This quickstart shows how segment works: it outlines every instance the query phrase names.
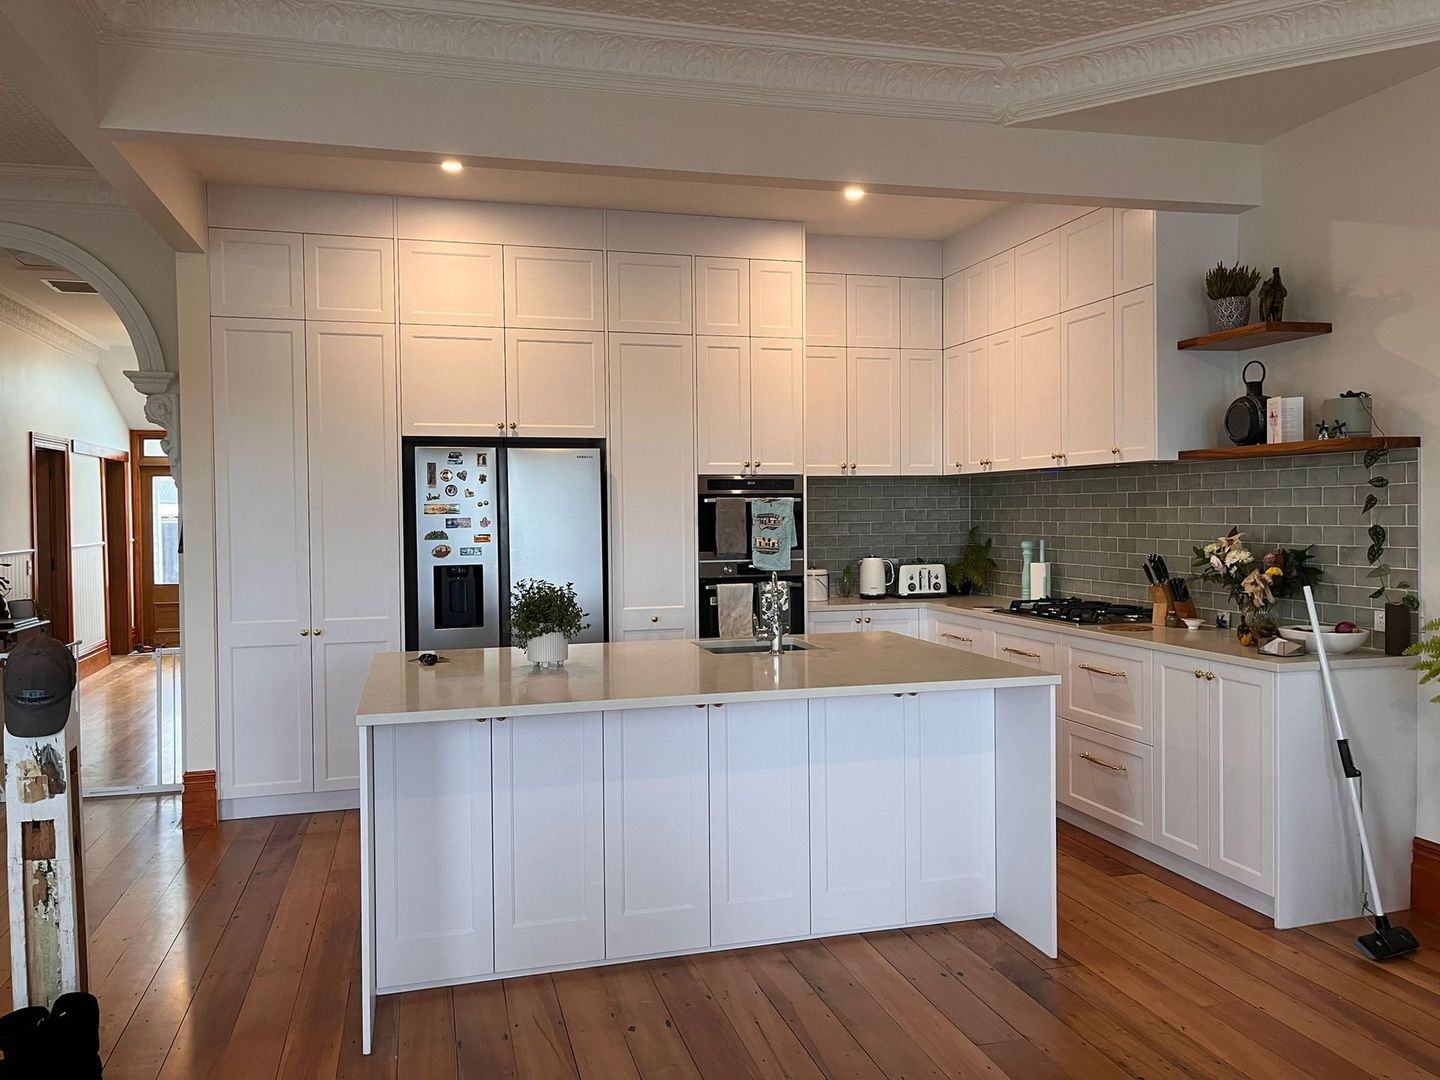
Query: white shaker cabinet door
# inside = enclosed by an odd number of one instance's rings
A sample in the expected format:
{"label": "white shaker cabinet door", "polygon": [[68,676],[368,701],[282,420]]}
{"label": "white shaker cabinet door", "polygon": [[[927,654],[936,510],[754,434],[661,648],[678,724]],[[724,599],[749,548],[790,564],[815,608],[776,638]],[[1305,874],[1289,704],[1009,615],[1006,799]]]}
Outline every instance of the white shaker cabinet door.
{"label": "white shaker cabinet door", "polygon": [[1116,295],[1153,284],[1155,279],[1155,210],[1116,207],[1113,211],[1114,231],[1114,290]]}
{"label": "white shaker cabinet door", "polygon": [[606,434],[606,374],[604,334],[576,331],[507,330],[505,350],[507,414],[507,434],[525,437],[562,438],[603,438]]}
{"label": "white shaker cabinet door", "polygon": [[802,263],[776,260],[750,260],[750,299],[751,303],[750,334],[759,337],[788,338],[802,338],[805,324],[803,315],[805,285]]}
{"label": "white shaker cabinet door", "polygon": [[607,711],[604,716],[604,787],[606,955],[610,959],[706,948],[710,943],[708,709],[685,706]]}
{"label": "white shaker cabinet door", "polygon": [[1013,249],[990,258],[986,263],[988,278],[988,332],[992,334],[1013,328],[1016,324],[1015,313],[1016,294],[1015,253]]}
{"label": "white shaker cabinet door", "polygon": [[594,250],[508,246],[504,248],[504,286],[505,324],[507,328],[567,330],[603,330],[605,326],[605,280],[604,253]]}
{"label": "white shaker cabinet door", "polygon": [[[1020,433],[1017,426],[1028,406],[1021,395],[1018,360],[1021,329],[993,335],[987,341],[987,353],[989,416],[989,464],[984,471],[996,471],[1020,468]],[[1058,406],[1056,406],[1054,423],[1058,426]]]}
{"label": "white shaker cabinet door", "polygon": [[1152,285],[1118,296],[1114,300],[1115,447],[1119,452],[1112,455],[1117,461],[1147,461],[1157,456],[1157,384],[1155,291]]}
{"label": "white shaker cabinet door", "polygon": [[896,349],[900,347],[901,327],[900,281],[896,277],[847,275],[847,343],[851,348]]}
{"label": "white shaker cabinet door", "polygon": [[993,914],[996,901],[994,691],[920,693],[905,699],[906,827],[906,922],[922,922]]}
{"label": "white shaker cabinet door", "polygon": [[1274,895],[1274,803],[1275,781],[1274,742],[1274,678],[1266,673],[1238,667],[1207,664],[1211,689],[1210,724],[1214,782],[1210,821],[1212,869],[1268,895]]}
{"label": "white shaker cabinet door", "polygon": [[399,319],[400,323],[500,327],[504,321],[502,248],[498,245],[439,241],[399,240],[398,248]]}
{"label": "white shaker cabinet door", "polygon": [[401,425],[403,435],[461,437],[496,437],[506,432],[505,334],[501,329],[437,326],[402,326],[400,339]]}
{"label": "white shaker cabinet door", "polygon": [[1114,309],[1113,300],[1106,299],[1060,315],[1061,376],[1060,393],[1063,417],[1059,446],[1065,455],[1060,464],[1077,466],[1111,463],[1116,457],[1115,406]]}
{"label": "white shaker cabinet door", "polygon": [[940,350],[901,350],[901,416],[900,423],[901,449],[900,472],[905,475],[938,475],[943,472],[944,424],[943,362]]}
{"label": "white shaker cabinet door", "polygon": [[1060,307],[1062,311],[1084,306],[1114,295],[1114,226],[1112,209],[1102,208],[1060,227]]}
{"label": "white shaker cabinet door", "polygon": [[968,390],[965,346],[954,346],[943,352],[943,428],[944,438],[942,472],[947,475],[964,473],[965,469],[968,410]]}
{"label": "white shaker cabinet door", "polygon": [[810,700],[809,705],[810,765],[811,920],[813,933],[841,933],[899,924],[905,921],[906,854],[905,833],[905,743],[904,698],[897,694]]}
{"label": "white shaker cabinet door", "polygon": [[971,338],[966,332],[964,313],[964,280],[962,272],[956,272],[944,278],[942,284],[942,325],[944,346],[947,348],[965,343]]}
{"label": "white shaker cabinet door", "polygon": [[843,347],[846,342],[847,329],[846,296],[847,290],[845,274],[808,273],[806,277],[805,318],[805,339],[807,346],[828,346]]}
{"label": "white shaker cabinet door", "polygon": [[807,348],[805,359],[804,400],[804,418],[805,470],[807,474],[819,476],[848,475],[849,465],[847,349],[838,347]]}
{"label": "white shaker cabinet door", "polygon": [[988,263],[981,263],[960,271],[960,285],[965,337],[967,341],[985,337],[991,333],[990,320],[990,276]]}
{"label": "white shaker cabinet door", "polygon": [[305,317],[310,320],[326,320],[389,323],[396,322],[395,240],[386,238],[306,234],[304,238],[305,284]]}
{"label": "white shaker cabinet door", "polygon": [[747,336],[750,332],[750,263],[747,259],[696,256],[694,260],[694,317],[696,334],[714,336]]}
{"label": "white shaker cabinet door", "polygon": [[898,349],[852,349],[847,349],[848,421],[851,475],[898,475],[901,470],[901,355]]}
{"label": "white shaker cabinet door", "polygon": [[1205,668],[1196,666],[1196,660],[1155,653],[1154,658],[1155,685],[1153,719],[1154,730],[1153,839],[1159,845],[1203,866],[1210,865],[1209,807],[1211,766],[1209,727],[1210,684],[1204,679]]}
{"label": "white shaker cabinet door", "polygon": [[300,319],[305,317],[304,264],[301,234],[251,230],[209,229],[209,256],[211,311],[216,316]]}
{"label": "white shaker cabinet door", "polygon": [[752,388],[751,340],[745,337],[697,337],[695,341],[696,387],[696,439],[698,472],[702,474],[736,475],[748,472],[751,466],[752,418],[751,410]]}
{"label": "white shaker cabinet door", "polygon": [[943,340],[942,283],[938,278],[902,278],[900,283],[901,293],[901,347],[908,349],[941,349]]}
{"label": "white shaker cabinet door", "polygon": [[1056,229],[1026,242],[1015,249],[1015,324],[1021,325],[1058,314],[1060,310],[1060,230]]}
{"label": "white shaker cabinet door", "polygon": [[376,727],[374,734],[374,840],[375,932],[377,980],[380,990],[469,981],[494,972],[490,722],[464,720]]}
{"label": "white shaker cabinet door", "polygon": [[608,328],[612,331],[642,333],[693,334],[693,296],[692,261],[691,256],[619,252],[609,252],[607,293],[609,308]]}
{"label": "white shaker cabinet door", "polygon": [[759,475],[796,474],[804,472],[804,366],[802,342],[797,338],[757,338],[750,340],[751,397],[750,420],[750,441],[752,472]]}
{"label": "white shaker cabinet door", "polygon": [[1017,447],[1016,468],[1055,467],[1064,463],[1060,458],[1063,420],[1060,324],[1058,317],[1025,325],[1015,330],[1016,422]]}
{"label": "white shaker cabinet door", "polygon": [[297,321],[212,318],[213,403],[214,407],[220,798],[294,794],[313,790],[309,500],[304,323]]}
{"label": "white shaker cabinet door", "polygon": [[728,945],[807,936],[810,932],[808,719],[805,701],[730,703],[709,708],[709,770],[712,945]]}
{"label": "white shaker cabinet door", "polygon": [[306,326],[313,684],[314,787],[316,791],[352,789],[359,784],[358,733],[355,721],[360,692],[375,653],[400,649],[402,633],[399,532],[392,528],[376,528],[376,523],[397,521],[400,515],[397,386],[394,328],[374,324],[309,322]]}
{"label": "white shaker cabinet door", "polygon": [[495,970],[501,972],[598,961],[604,958],[603,721],[600,711],[498,720],[492,725],[495,904]]}
{"label": "white shaker cabinet door", "polygon": [[820,634],[859,632],[863,629],[863,617],[857,610],[825,611],[811,608],[806,614],[807,633]]}
{"label": "white shaker cabinet door", "polygon": [[967,471],[988,471],[993,458],[994,444],[993,436],[994,418],[991,385],[994,375],[990,361],[991,339],[982,338],[953,348],[946,353],[952,365],[946,377],[957,376],[956,381],[963,382],[963,422],[959,425],[962,441],[962,460]]}

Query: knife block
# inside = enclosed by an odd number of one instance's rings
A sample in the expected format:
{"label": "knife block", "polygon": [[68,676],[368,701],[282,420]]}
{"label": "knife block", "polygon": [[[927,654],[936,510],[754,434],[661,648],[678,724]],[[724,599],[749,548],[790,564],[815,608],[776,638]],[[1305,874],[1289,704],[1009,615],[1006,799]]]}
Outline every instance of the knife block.
{"label": "knife block", "polygon": [[1165,626],[1167,617],[1173,611],[1178,618],[1199,618],[1198,613],[1193,600],[1176,600],[1174,596],[1173,585],[1168,582],[1161,585],[1152,585],[1149,590],[1152,602],[1152,626]]}

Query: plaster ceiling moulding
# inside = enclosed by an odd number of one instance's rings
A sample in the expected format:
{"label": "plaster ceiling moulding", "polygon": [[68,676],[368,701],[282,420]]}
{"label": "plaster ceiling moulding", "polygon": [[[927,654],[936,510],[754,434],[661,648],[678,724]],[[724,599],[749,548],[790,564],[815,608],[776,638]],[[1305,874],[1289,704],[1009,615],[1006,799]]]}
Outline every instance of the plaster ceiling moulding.
{"label": "plaster ceiling moulding", "polygon": [[67,207],[100,210],[124,210],[125,205],[116,192],[91,168],[0,164],[0,205],[47,206],[63,205]]}
{"label": "plaster ceiling moulding", "polygon": [[93,363],[98,362],[101,350],[94,342],[78,334],[25,303],[20,302],[4,292],[0,292],[0,321],[16,328],[74,357]]}

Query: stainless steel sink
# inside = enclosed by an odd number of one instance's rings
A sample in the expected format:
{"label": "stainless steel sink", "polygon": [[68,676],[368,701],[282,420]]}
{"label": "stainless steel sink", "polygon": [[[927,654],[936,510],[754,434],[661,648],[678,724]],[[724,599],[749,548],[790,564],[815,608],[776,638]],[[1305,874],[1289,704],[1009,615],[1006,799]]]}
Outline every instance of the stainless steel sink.
{"label": "stainless steel sink", "polygon": [[[697,642],[698,647],[713,654],[761,654],[771,652],[771,646],[768,642],[737,639],[726,639],[713,641]],[[784,652],[816,650],[821,647],[806,642],[796,641],[785,641],[782,647]]]}

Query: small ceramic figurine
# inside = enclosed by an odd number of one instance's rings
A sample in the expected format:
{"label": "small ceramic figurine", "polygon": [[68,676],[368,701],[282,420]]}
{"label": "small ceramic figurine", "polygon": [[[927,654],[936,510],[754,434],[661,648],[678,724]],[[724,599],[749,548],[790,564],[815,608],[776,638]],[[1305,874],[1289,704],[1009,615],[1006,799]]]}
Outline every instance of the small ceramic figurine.
{"label": "small ceramic figurine", "polygon": [[1336,420],[1332,430],[1331,438],[1339,439],[1348,438],[1349,436],[1345,420]]}
{"label": "small ceramic figurine", "polygon": [[1330,430],[1325,421],[1321,420],[1317,425],[1317,439],[1322,440],[1328,440],[1331,436]]}
{"label": "small ceramic figurine", "polygon": [[1260,321],[1271,322],[1282,322],[1284,303],[1288,291],[1281,281],[1280,267],[1274,267],[1272,277],[1261,285],[1258,296]]}

